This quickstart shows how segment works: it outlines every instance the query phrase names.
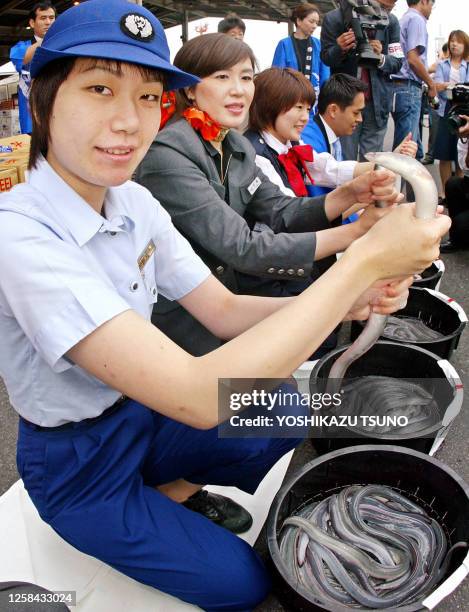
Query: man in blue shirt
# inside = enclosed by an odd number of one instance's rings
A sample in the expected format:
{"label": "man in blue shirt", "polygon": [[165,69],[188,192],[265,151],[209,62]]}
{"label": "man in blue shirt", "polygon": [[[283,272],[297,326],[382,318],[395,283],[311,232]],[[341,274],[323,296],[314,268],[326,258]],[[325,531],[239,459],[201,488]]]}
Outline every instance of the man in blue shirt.
{"label": "man in blue shirt", "polygon": [[[315,153],[330,153],[337,162],[337,186],[370,170],[374,166],[368,162],[344,161],[340,138],[353,135],[362,123],[362,116],[365,106],[365,96],[366,86],[361,80],[346,74],[334,74],[320,91],[318,102],[318,113],[314,116],[314,120],[308,124],[302,134],[303,141],[312,146]],[[394,151],[415,158],[417,147],[416,143],[412,141],[409,133]],[[314,184],[307,189],[311,195],[319,195],[330,192],[332,188]],[[348,219],[355,220],[357,216],[353,215]]]}
{"label": "man in blue shirt", "polygon": [[[365,106],[365,93],[367,86],[357,78],[346,74],[336,74],[331,77],[321,90],[318,100],[318,113],[314,116],[314,120],[308,124],[302,134],[302,138],[304,142],[311,145],[316,153],[329,152],[339,163],[344,161],[340,138],[346,136],[351,136],[362,122],[362,116]],[[355,176],[354,172],[357,165],[357,161],[351,160],[342,165],[342,172],[346,175],[346,180],[350,180]],[[331,188],[314,185],[310,188],[312,196],[330,192]]]}
{"label": "man in blue shirt", "polygon": [[394,88],[392,113],[395,125],[394,141],[393,148],[397,146],[410,131],[412,134],[412,138],[420,144],[416,159],[422,159],[423,155],[419,131],[419,121],[421,109],[422,91],[422,83],[427,83],[429,99],[433,99],[437,94],[436,87],[427,69],[427,61],[428,39],[427,22],[432,11],[435,0],[406,0],[409,8],[400,21],[401,35],[401,44],[405,57],[400,71],[393,79]]}
{"label": "man in blue shirt", "polygon": [[19,105],[20,124],[22,133],[31,133],[32,129],[32,123],[28,105],[28,101],[30,82],[29,66],[36,50],[40,46],[47,31],[56,18],[56,11],[49,1],[44,1],[35,3],[30,13],[29,24],[34,33],[33,39],[25,41],[20,41],[10,49],[10,58],[20,76],[18,93]]}

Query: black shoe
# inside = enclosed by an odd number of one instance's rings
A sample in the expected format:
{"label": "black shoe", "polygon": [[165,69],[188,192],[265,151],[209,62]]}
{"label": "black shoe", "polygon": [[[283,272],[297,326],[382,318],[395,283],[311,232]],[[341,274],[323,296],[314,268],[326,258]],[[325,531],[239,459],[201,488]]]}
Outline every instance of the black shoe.
{"label": "black shoe", "polygon": [[434,163],[434,159],[431,157],[426,155],[422,161],[421,163],[424,165],[431,165]]}
{"label": "black shoe", "polygon": [[209,492],[205,490],[200,490],[187,499],[183,504],[187,508],[203,515],[210,520],[236,534],[244,533],[249,530],[252,525],[253,521],[251,514],[245,509],[234,501],[227,497]]}
{"label": "black shoe", "polygon": [[450,240],[447,240],[440,243],[440,253],[449,253],[454,252],[460,250],[461,247],[460,247]]}

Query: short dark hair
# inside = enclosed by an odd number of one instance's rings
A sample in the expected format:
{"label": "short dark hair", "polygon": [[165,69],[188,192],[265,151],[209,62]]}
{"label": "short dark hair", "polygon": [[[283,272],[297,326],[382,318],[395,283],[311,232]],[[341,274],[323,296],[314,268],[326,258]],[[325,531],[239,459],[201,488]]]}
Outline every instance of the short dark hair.
{"label": "short dark hair", "polygon": [[446,41],[442,46],[441,51],[444,53],[448,53],[449,49],[448,47],[448,43]]}
{"label": "short dark hair", "polygon": [[244,34],[246,30],[246,26],[244,21],[235,13],[228,13],[224,19],[219,22],[217,28],[219,33],[226,33],[230,30],[237,27],[241,30]]}
{"label": "short dark hair", "polygon": [[419,0],[407,0],[407,3],[409,7],[412,6],[416,5],[421,1]]}
{"label": "short dark hair", "polygon": [[45,0],[41,2],[36,2],[33,6],[29,14],[29,20],[35,20],[37,16],[37,11],[44,11],[50,9],[54,10],[55,15],[57,16],[57,12],[55,8],[50,1],[46,0]]}
{"label": "short dark hair", "polygon": [[[66,81],[79,58],[70,57],[52,61],[46,65],[32,82],[29,99],[33,127],[32,132],[28,168],[31,169],[35,167],[41,154],[46,158],[50,139],[50,122],[56,97],[60,86]],[[145,78],[159,81],[164,84],[164,74],[152,68],[129,63]],[[109,65],[119,73],[123,62],[98,58],[83,58],[89,60],[89,66],[93,67],[99,64]]]}
{"label": "short dark hair", "polygon": [[314,12],[318,13],[319,16],[321,16],[319,9],[315,4],[311,3],[303,3],[293,8],[291,14],[290,19],[295,25],[298,19],[302,20],[306,18],[310,14]]}
{"label": "short dark hair", "polygon": [[[249,59],[254,71],[257,65],[256,59],[251,48],[241,40],[219,33],[212,33],[192,38],[181,47],[174,58],[174,65],[184,71],[195,75],[201,79],[221,70],[229,69],[242,60]],[[183,88],[176,92],[178,112],[192,105]]]}
{"label": "short dark hair", "polygon": [[249,128],[259,131],[274,125],[280,113],[286,112],[297,103],[307,103],[313,107],[315,100],[315,93],[311,82],[301,73],[290,68],[283,68],[274,67],[267,69],[255,76],[255,94],[249,112]]}
{"label": "short dark hair", "polygon": [[342,111],[347,107],[352,105],[357,94],[366,92],[368,88],[364,82],[352,76],[342,73],[338,73],[331,76],[321,88],[318,98],[318,110],[319,114],[324,114],[327,108],[331,104],[337,104]]}

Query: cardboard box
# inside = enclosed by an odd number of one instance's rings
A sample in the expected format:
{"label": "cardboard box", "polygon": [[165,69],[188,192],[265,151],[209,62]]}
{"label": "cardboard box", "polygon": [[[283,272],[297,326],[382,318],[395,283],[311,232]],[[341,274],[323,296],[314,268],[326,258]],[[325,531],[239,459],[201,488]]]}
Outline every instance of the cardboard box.
{"label": "cardboard box", "polygon": [[16,167],[5,170],[0,170],[0,193],[3,192],[9,191],[14,185],[18,184],[18,175]]}
{"label": "cardboard box", "polygon": [[11,157],[0,158],[0,171],[5,171],[13,169],[15,170],[17,174],[18,183],[25,182],[26,179],[25,174],[27,172],[28,160],[28,155],[21,155],[19,156],[9,156]]}
{"label": "cardboard box", "polygon": [[18,166],[17,165],[18,182],[21,183],[26,182],[28,170],[28,163],[24,163]]}
{"label": "cardboard box", "polygon": [[12,152],[0,153],[0,161],[11,158],[15,158],[28,159],[29,157],[29,148],[27,149],[23,149],[17,150]]}
{"label": "cardboard box", "polygon": [[6,170],[12,167],[21,165],[27,162],[27,157],[23,155],[19,156],[12,156],[0,158],[0,170]]}
{"label": "cardboard box", "polygon": [[0,139],[0,154],[3,158],[5,155],[11,155],[12,153],[16,156],[21,150],[21,152],[25,151],[29,153],[30,142],[31,138],[29,134],[20,134],[18,135],[9,135],[6,137]]}

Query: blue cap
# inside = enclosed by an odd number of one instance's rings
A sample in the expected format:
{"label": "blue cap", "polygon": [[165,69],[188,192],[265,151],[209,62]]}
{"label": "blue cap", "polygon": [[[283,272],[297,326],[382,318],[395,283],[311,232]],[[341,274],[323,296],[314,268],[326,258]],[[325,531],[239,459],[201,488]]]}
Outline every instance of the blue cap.
{"label": "blue cap", "polygon": [[89,0],[77,6],[73,6],[58,17],[48,30],[41,45],[34,54],[30,69],[31,77],[36,77],[46,64],[54,60],[67,57],[89,57],[106,59],[143,65],[162,71],[166,77],[166,86],[168,90],[181,88],[195,84],[200,81],[196,76],[183,72],[170,63],[170,53],[165,34],[161,24],[151,12],[141,6],[131,3],[126,0]]}

